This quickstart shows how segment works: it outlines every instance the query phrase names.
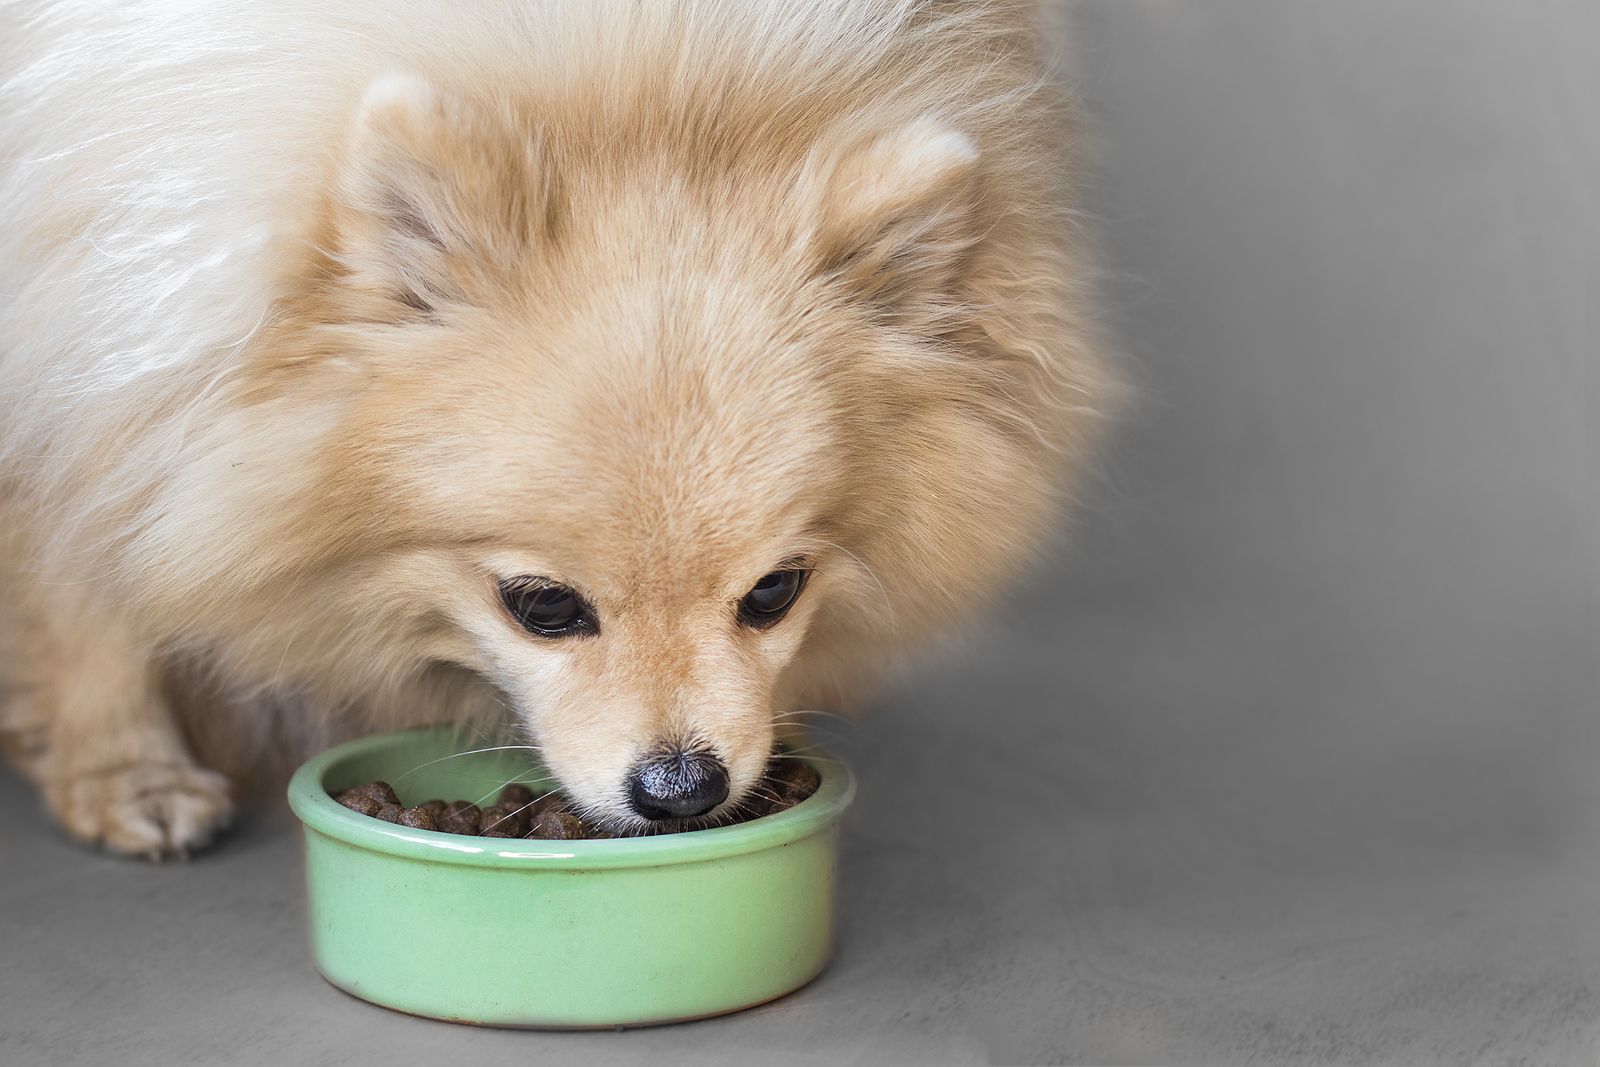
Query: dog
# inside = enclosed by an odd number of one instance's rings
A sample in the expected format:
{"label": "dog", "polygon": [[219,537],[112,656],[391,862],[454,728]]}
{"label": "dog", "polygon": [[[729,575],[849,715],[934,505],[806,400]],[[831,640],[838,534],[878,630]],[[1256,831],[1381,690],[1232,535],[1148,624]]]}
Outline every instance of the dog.
{"label": "dog", "polygon": [[231,818],[237,786],[218,770],[266,736],[294,741],[433,722],[515,730],[589,818],[622,834],[717,822],[748,796],[801,708],[851,708],[906,654],[967,621],[1036,555],[1086,469],[1115,386],[1091,316],[1089,259],[1077,204],[1079,118],[1051,76],[1037,10],[1022,2],[895,0],[477,3],[248,0],[230,4],[14,0],[0,10],[0,654],[5,748],[70,835],[120,854],[159,857],[200,848]]}

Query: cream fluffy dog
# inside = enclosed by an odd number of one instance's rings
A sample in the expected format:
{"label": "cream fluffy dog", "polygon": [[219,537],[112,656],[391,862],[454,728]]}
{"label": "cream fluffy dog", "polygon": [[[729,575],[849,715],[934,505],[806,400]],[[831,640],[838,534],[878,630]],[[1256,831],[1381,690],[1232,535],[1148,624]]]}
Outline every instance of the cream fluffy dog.
{"label": "cream fluffy dog", "polygon": [[427,722],[517,724],[579,804],[624,832],[669,819],[715,821],[753,789],[788,711],[848,704],[896,655],[972,612],[1034,549],[1083,459],[1109,385],[1084,315],[1083,267],[1069,193],[1070,119],[1048,82],[1029,5],[979,2],[464,2],[8,0],[0,9],[0,661],[6,746],[71,834],[120,852],[159,855],[198,846],[230,815],[230,785],[196,737],[225,742]]}

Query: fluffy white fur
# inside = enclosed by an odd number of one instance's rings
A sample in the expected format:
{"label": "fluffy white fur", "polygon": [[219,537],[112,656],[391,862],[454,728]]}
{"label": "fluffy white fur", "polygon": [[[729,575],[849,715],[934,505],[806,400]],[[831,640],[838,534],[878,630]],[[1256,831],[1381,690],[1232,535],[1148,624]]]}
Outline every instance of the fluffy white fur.
{"label": "fluffy white fur", "polygon": [[[1084,267],[1072,209],[1069,113],[1048,82],[1028,4],[849,1],[437,3],[13,0],[0,7],[0,539],[5,550],[1,733],[71,832],[127,852],[160,853],[197,844],[227,817],[229,786],[194,760],[194,746],[234,748],[279,720],[296,736],[416,721],[517,719],[579,800],[624,826],[619,770],[665,730],[711,742],[747,791],[786,710],[851,700],[895,655],[939,630],[1027,559],[1083,461],[1110,389],[1084,310]],[[602,599],[603,633],[578,652],[513,631],[485,593],[484,576],[557,571]],[[726,633],[725,605],[767,568],[800,552],[818,568],[794,621],[760,639]]]}

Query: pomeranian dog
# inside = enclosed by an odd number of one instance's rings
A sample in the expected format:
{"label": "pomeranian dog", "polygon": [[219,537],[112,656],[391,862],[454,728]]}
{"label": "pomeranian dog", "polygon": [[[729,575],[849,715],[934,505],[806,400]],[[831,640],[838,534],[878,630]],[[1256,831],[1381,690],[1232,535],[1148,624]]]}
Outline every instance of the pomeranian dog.
{"label": "pomeranian dog", "polygon": [[0,658],[5,746],[70,834],[116,852],[157,857],[198,847],[230,818],[235,784],[217,768],[251,762],[263,737],[317,744],[335,734],[442,721],[518,730],[587,815],[622,833],[715,822],[749,794],[792,711],[851,705],[900,654],[974,613],[1035,552],[1086,459],[1110,384],[1087,314],[1086,265],[1072,197],[1074,119],[1049,77],[1037,11],[1022,2],[892,0],[486,1],[204,0],[8,0],[0,10]]}

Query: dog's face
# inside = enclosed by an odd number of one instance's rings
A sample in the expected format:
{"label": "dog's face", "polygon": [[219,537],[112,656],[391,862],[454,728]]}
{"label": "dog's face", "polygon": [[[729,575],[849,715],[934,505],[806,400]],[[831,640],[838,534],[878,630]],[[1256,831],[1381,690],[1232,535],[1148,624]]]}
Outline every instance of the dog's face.
{"label": "dog's face", "polygon": [[833,429],[853,407],[799,338],[783,339],[773,303],[746,281],[639,277],[595,264],[569,306],[492,311],[477,323],[461,321],[422,341],[414,380],[392,380],[371,399],[378,410],[368,442],[387,439],[398,462],[387,474],[396,518],[430,544],[457,543],[455,576],[445,611],[471,644],[457,656],[504,692],[571,796],[614,824],[719,813],[755,786],[774,741],[774,688],[825,604],[861,604],[871,578],[835,546],[843,444]]}
{"label": "dog's face", "polygon": [[570,796],[611,825],[639,828],[653,818],[719,816],[755,788],[786,712],[896,642],[958,611],[1012,566],[1047,512],[1051,477],[1036,464],[1038,430],[993,367],[977,367],[958,344],[961,258],[986,222],[976,214],[976,154],[969,140],[931,120],[846,136],[817,134],[791,151],[716,165],[714,144],[686,164],[669,142],[572,134],[521,116],[458,104],[411,78],[388,78],[367,93],[332,185],[328,213],[329,277],[295,313],[310,325],[278,353],[273,388],[297,403],[337,409],[319,462],[326,475],[305,541],[340,544],[356,564],[329,566],[319,587],[336,643],[384,665],[449,662],[484,676],[504,694]]}

